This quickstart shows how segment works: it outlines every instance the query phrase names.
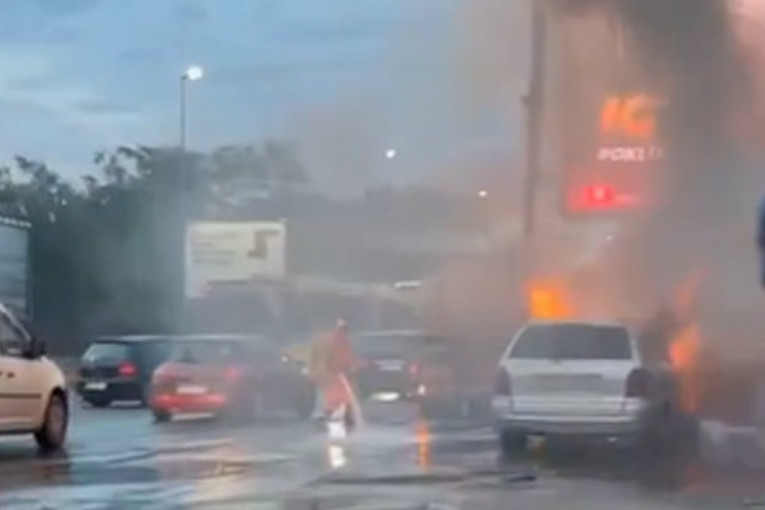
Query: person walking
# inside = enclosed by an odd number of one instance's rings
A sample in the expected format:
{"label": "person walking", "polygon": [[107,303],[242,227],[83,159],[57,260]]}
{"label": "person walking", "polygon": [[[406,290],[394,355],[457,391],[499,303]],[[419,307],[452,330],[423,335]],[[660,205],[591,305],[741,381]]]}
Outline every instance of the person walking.
{"label": "person walking", "polygon": [[332,419],[340,412],[347,428],[353,428],[360,420],[360,411],[351,380],[351,375],[358,366],[350,341],[347,322],[343,319],[339,319],[330,331],[317,337],[311,352],[310,369],[317,386],[317,404],[315,417],[323,420]]}

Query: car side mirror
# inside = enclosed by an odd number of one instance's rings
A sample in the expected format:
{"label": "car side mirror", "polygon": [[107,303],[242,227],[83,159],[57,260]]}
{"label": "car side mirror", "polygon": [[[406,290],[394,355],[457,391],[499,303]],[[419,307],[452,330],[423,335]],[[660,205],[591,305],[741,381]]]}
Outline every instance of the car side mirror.
{"label": "car side mirror", "polygon": [[47,354],[47,347],[44,341],[40,340],[33,336],[30,343],[28,351],[27,356],[32,359],[39,359]]}

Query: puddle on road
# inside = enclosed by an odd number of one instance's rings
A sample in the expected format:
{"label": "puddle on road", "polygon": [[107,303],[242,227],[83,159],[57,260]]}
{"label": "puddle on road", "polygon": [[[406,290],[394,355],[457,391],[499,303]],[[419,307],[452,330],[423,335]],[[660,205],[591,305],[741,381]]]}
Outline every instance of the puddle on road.
{"label": "puddle on road", "polygon": [[[279,473],[278,464],[253,460],[213,458],[208,459],[176,459],[172,462],[143,465],[106,466],[97,464],[78,465],[70,469],[60,465],[54,468],[46,467],[32,473],[27,472],[22,480],[14,484],[14,480],[3,480],[3,484],[8,483],[13,485],[14,492],[5,497],[0,496],[0,509],[34,509],[49,508],[59,510],[69,509],[86,510],[90,508],[139,508],[143,509],[204,508],[213,502],[224,502],[232,499],[249,497],[268,481],[268,491],[279,487]],[[267,470],[269,476],[261,480],[252,475],[259,470]],[[26,484],[27,490],[22,489],[20,484]],[[45,502],[56,503],[46,507]],[[218,504],[209,508],[219,508]]]}
{"label": "puddle on road", "polygon": [[62,458],[40,458],[29,460],[2,473],[0,488],[7,487],[16,490],[32,486],[74,486],[78,487],[126,485],[131,484],[157,484],[180,481],[194,481],[226,477],[244,476],[267,465],[269,474],[278,477],[280,471],[286,472],[286,466],[293,457],[282,455],[246,455],[232,448],[205,450],[198,447],[194,453],[190,448],[179,448],[178,453],[144,451],[118,457],[99,459],[95,457],[86,460]]}

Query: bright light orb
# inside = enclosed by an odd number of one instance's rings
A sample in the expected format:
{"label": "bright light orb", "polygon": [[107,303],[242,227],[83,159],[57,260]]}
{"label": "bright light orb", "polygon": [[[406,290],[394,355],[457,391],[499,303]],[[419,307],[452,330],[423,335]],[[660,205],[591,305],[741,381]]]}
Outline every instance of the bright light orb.
{"label": "bright light orb", "polygon": [[189,67],[184,73],[183,78],[189,81],[196,81],[201,80],[204,76],[204,70],[199,66],[194,65]]}

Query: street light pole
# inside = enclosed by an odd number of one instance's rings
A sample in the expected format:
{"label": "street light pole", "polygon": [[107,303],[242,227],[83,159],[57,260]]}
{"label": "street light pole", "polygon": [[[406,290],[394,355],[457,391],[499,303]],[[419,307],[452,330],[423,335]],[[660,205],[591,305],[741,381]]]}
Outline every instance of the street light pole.
{"label": "street light pole", "polygon": [[187,120],[186,122],[187,112],[187,84],[188,80],[186,72],[180,77],[180,91],[179,98],[180,102],[179,107],[179,146],[182,156],[186,151],[186,128]]}
{"label": "street light pole", "polygon": [[[203,78],[203,69],[198,66],[190,66],[181,75],[179,81],[179,154],[177,160],[177,166],[179,185],[175,211],[178,228],[177,248],[182,260],[186,258],[186,242],[187,220],[190,214],[190,196],[192,179],[186,167],[187,161],[187,92],[188,82],[197,81]],[[178,279],[178,297],[174,312],[176,325],[184,323],[186,287],[186,281],[185,264],[173,266],[179,268]]]}
{"label": "street light pole", "polygon": [[547,26],[546,13],[543,6],[535,1],[531,3],[531,57],[529,77],[529,90],[523,100],[526,111],[526,172],[523,189],[523,238],[530,239],[536,228],[537,191],[540,173],[540,153],[542,134],[542,118],[546,80],[545,57],[547,38]]}
{"label": "street light pole", "polygon": [[204,72],[202,68],[195,65],[187,68],[180,78],[179,102],[179,145],[182,155],[185,155],[187,147],[187,83],[200,80],[204,77]]}

